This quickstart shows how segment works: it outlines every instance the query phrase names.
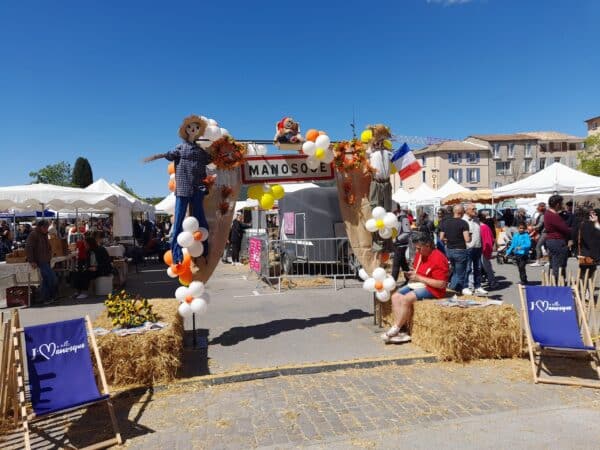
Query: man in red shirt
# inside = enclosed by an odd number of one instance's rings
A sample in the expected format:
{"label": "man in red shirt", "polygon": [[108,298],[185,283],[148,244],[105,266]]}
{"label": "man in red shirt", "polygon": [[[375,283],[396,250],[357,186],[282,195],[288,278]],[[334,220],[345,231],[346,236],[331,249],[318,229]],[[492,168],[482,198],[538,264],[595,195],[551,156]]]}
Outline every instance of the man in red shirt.
{"label": "man in red shirt", "polygon": [[424,232],[414,238],[416,254],[414,260],[414,270],[405,273],[405,277],[409,280],[409,284],[393,294],[391,298],[394,323],[392,327],[380,337],[387,343],[399,343],[408,342],[412,339],[407,333],[399,331],[412,320],[414,302],[419,300],[445,297],[449,271],[449,265],[446,256],[436,248],[431,236]]}

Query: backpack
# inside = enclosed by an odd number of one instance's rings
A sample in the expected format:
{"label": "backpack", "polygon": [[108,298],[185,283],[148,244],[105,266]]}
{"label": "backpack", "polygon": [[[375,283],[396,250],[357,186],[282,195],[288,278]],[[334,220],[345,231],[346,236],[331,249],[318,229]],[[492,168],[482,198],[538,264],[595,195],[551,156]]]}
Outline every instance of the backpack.
{"label": "backpack", "polygon": [[397,246],[408,246],[410,241],[411,231],[410,223],[408,219],[405,215],[401,215],[398,219],[400,224],[395,244]]}

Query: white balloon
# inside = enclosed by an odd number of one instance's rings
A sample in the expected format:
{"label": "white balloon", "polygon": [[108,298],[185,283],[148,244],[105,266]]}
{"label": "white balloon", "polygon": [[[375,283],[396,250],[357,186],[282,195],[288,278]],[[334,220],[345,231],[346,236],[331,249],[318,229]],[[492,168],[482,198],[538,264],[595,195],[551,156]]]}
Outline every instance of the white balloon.
{"label": "white balloon", "polygon": [[193,233],[198,230],[199,227],[199,223],[197,219],[193,216],[189,216],[184,219],[182,224],[183,230],[188,232]]}
{"label": "white balloon", "polygon": [[208,125],[208,118],[206,116],[200,115],[200,117],[203,121],[207,122]]}
{"label": "white balloon", "polygon": [[210,126],[218,127],[218,122],[213,119],[207,118],[207,125]]}
{"label": "white balloon", "polygon": [[201,298],[194,298],[191,303],[190,308],[191,306],[191,311],[196,314],[204,314],[207,310],[208,305],[207,304],[205,300]]}
{"label": "white balloon", "polygon": [[257,146],[257,155],[266,155],[267,153],[267,147],[264,145],[261,144]]}
{"label": "white balloon", "polygon": [[209,140],[205,140],[209,138],[205,135],[199,138],[204,140],[197,143],[201,148],[206,149],[208,149],[212,144],[213,143]]}
{"label": "white balloon", "polygon": [[326,151],[322,161],[328,164],[332,162],[334,160],[334,156],[333,152],[329,151]]}
{"label": "white balloon", "polygon": [[395,214],[389,212],[387,213],[386,213],[383,219],[384,225],[388,228],[397,228],[398,224],[398,220]]}
{"label": "white balloon", "polygon": [[373,218],[371,218],[367,220],[365,224],[365,228],[370,232],[374,232],[377,231],[376,220]]}
{"label": "white balloon", "polygon": [[254,144],[251,143],[247,144],[247,155],[251,156],[258,155],[258,150],[256,145]]}
{"label": "white balloon", "polygon": [[204,283],[203,283],[199,281],[192,281],[187,288],[190,295],[196,298],[196,297],[200,297],[204,292],[205,288],[204,287]]}
{"label": "white balloon", "polygon": [[385,217],[386,211],[383,207],[377,206],[379,207],[375,207],[372,211],[372,217],[376,219],[382,219]]}
{"label": "white balloon", "polygon": [[175,174],[170,174],[170,178],[171,180],[175,179]]}
{"label": "white balloon", "polygon": [[189,255],[195,258],[196,257],[201,257],[204,252],[204,246],[201,241],[196,241],[194,239],[192,245],[188,247]]}
{"label": "white balloon", "polygon": [[314,155],[315,152],[317,147],[314,142],[310,141],[305,141],[302,146],[302,150],[304,154],[310,156]]}
{"label": "white balloon", "polygon": [[369,278],[363,282],[363,289],[368,291],[371,292],[375,292],[375,279],[373,278]]}
{"label": "white balloon", "polygon": [[192,315],[192,310],[189,304],[185,302],[184,302],[179,305],[178,309],[178,313],[183,317],[188,317]]}
{"label": "white balloon", "polygon": [[173,273],[172,269],[173,268],[169,267],[167,269],[167,275],[172,278],[177,278],[178,276],[177,274]]}
{"label": "white balloon", "polygon": [[315,158],[311,156],[311,157],[308,158],[306,163],[309,169],[314,170],[318,169],[321,163],[321,161],[320,161]]}
{"label": "white balloon", "polygon": [[184,301],[187,296],[190,295],[188,288],[183,286],[181,286],[176,289],[175,294],[176,299],[180,301]]}
{"label": "white balloon", "polygon": [[362,267],[359,271],[359,277],[364,281],[366,281],[369,277],[369,276],[365,269],[363,268]]}
{"label": "white balloon", "polygon": [[321,148],[326,149],[328,148],[330,144],[330,140],[328,136],[326,135],[320,135],[316,138],[315,143],[316,147],[320,147]]}
{"label": "white balloon", "polygon": [[379,234],[382,239],[390,239],[392,236],[392,230],[389,228],[384,228],[378,231]]}
{"label": "white balloon", "polygon": [[198,231],[202,234],[202,238],[201,241],[205,241],[208,239],[209,235],[209,230],[204,227],[199,227],[197,231]]}
{"label": "white balloon", "polygon": [[224,128],[220,128],[221,135],[224,136],[230,136],[230,132],[226,129]]}
{"label": "white balloon", "polygon": [[221,131],[219,127],[215,126],[208,126],[206,129],[205,133],[205,137],[211,141],[215,141],[221,137]]}
{"label": "white balloon", "polygon": [[396,286],[396,282],[393,277],[389,276],[384,280],[383,281],[383,288],[388,291],[389,291],[393,290]]}
{"label": "white balloon", "polygon": [[387,275],[385,269],[379,267],[375,269],[374,270],[372,276],[377,281],[384,281]]}
{"label": "white balloon", "polygon": [[194,242],[194,238],[191,232],[187,231],[183,231],[177,235],[177,243],[182,247],[190,247]]}
{"label": "white balloon", "polygon": [[382,302],[386,302],[390,299],[390,295],[389,291],[383,290],[375,293],[376,298],[380,301]]}

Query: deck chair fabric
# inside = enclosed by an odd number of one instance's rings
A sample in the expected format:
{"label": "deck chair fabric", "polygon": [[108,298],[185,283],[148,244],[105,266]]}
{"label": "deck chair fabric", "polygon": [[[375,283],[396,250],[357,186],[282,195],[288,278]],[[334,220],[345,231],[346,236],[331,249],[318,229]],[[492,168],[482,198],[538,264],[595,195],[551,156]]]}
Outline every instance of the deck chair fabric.
{"label": "deck chair fabric", "polygon": [[32,405],[37,417],[77,407],[106,399],[109,395],[101,395],[95,380],[87,336],[85,318],[28,327],[24,327],[25,343]]}
{"label": "deck chair fabric", "polygon": [[584,345],[577,317],[577,309],[571,287],[527,286],[525,289],[528,315],[533,339],[542,347],[579,350],[596,350],[593,346]]}

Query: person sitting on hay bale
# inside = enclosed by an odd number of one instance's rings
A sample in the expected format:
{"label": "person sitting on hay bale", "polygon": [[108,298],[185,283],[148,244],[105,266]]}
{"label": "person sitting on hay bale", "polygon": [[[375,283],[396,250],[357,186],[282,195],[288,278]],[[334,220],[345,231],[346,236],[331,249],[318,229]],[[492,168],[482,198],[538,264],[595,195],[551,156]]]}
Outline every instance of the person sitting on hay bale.
{"label": "person sitting on hay bale", "polygon": [[411,341],[411,336],[405,332],[401,332],[402,328],[408,325],[412,319],[414,302],[418,300],[441,298],[445,297],[449,273],[449,265],[448,260],[444,254],[436,247],[430,234],[420,233],[414,239],[416,253],[414,261],[414,270],[405,273],[405,277],[409,280],[409,284],[393,294],[391,298],[394,321],[392,327],[380,337],[387,343],[402,343]]}

